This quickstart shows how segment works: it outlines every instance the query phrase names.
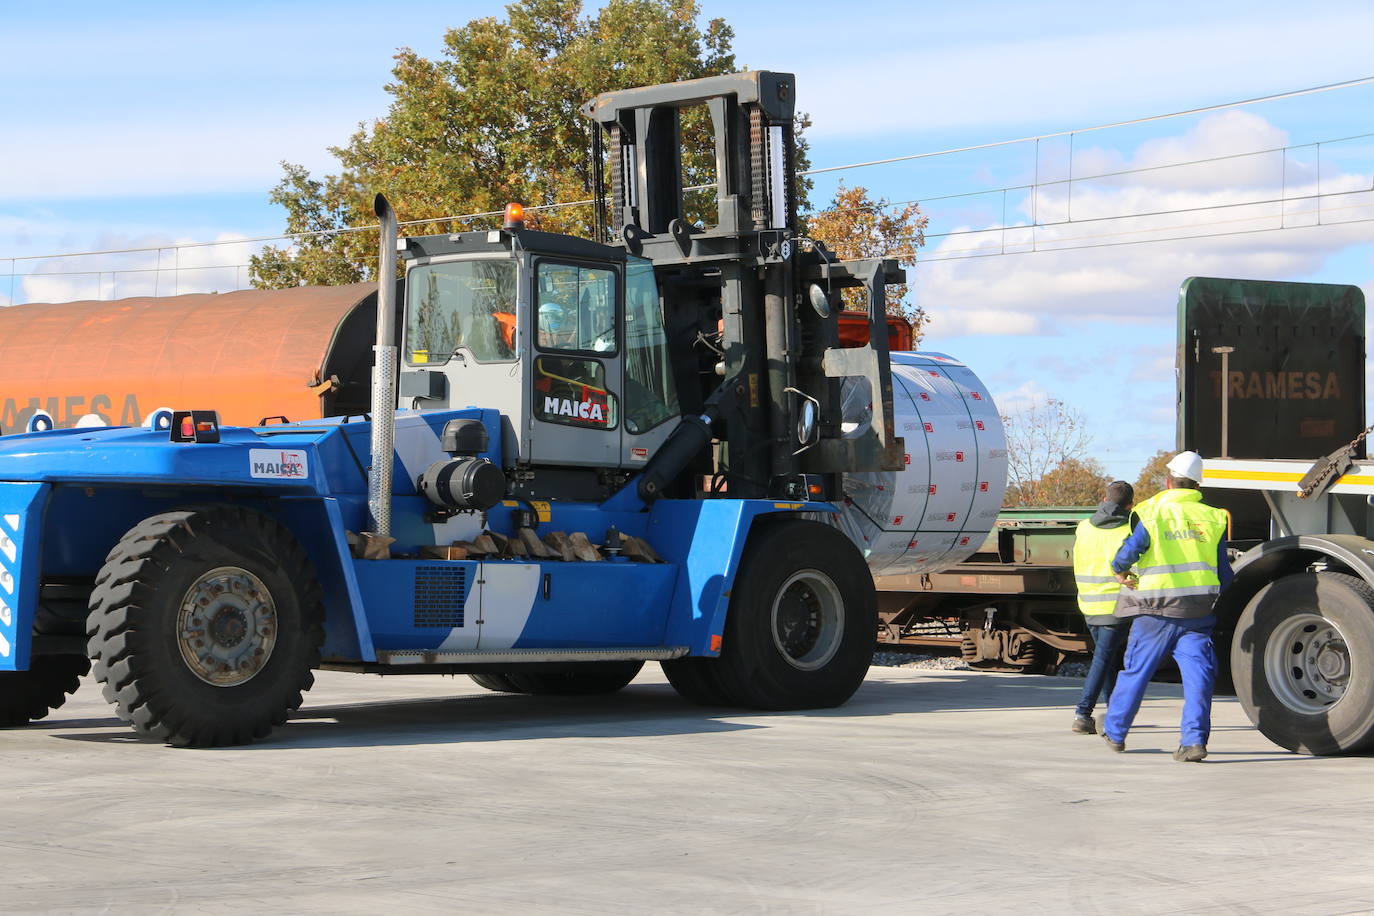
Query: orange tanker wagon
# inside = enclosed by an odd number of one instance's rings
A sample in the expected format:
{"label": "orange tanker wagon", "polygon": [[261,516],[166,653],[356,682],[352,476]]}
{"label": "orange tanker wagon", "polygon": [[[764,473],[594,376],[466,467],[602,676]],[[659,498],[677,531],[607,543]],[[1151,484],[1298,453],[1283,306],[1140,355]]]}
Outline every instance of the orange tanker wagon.
{"label": "orange tanker wagon", "polygon": [[[36,410],[46,411],[60,429],[93,415],[103,425],[140,425],[156,408],[217,410],[224,425],[253,426],[282,416],[292,421],[363,413],[368,410],[376,304],[376,285],[363,283],[336,287],[310,287],[60,303],[36,303],[0,308],[0,433],[21,432]],[[866,345],[869,325],[864,314],[841,314],[841,346]],[[911,348],[911,327],[900,318],[889,318],[889,347],[897,351]],[[507,341],[513,333],[513,316],[496,315]]]}
{"label": "orange tanker wagon", "polygon": [[48,411],[57,427],[74,427],[83,416],[93,415],[107,425],[137,425],[157,407],[217,409],[224,424],[257,425],[270,417],[283,416],[295,420],[366,412],[376,311],[376,285],[358,284],[338,287],[311,287],[51,304],[37,303],[0,308],[0,433],[18,432],[38,409]]}

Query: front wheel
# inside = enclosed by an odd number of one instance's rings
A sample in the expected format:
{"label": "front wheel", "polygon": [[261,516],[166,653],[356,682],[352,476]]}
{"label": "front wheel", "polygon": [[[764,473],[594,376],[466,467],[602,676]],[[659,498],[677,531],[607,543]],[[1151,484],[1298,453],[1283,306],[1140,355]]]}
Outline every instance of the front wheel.
{"label": "front wheel", "polygon": [[[818,522],[796,519],[762,521],[752,532],[733,587],[719,659],[688,659],[664,664],[676,688],[681,679],[693,689],[681,692],[689,699],[709,703],[719,698],[731,705],[778,710],[835,707],[846,702],[862,682],[872,661],[877,623],[876,593],[868,568],[856,546],[839,530]],[[672,668],[692,662],[678,678]]]}
{"label": "front wheel", "polygon": [[1271,741],[1290,750],[1315,755],[1350,753],[1374,746],[1374,589],[1355,576],[1331,572],[1290,574],[1263,587],[1247,605],[1236,626],[1231,657],[1236,694],[1251,721]]}
{"label": "front wheel", "polygon": [[265,736],[302,703],[302,692],[311,688],[323,637],[321,592],[306,552],[287,530],[264,514],[232,507],[208,507],[158,514],[138,524],[114,547],[97,577],[91,600],[88,646],[95,676],[118,715],[140,734],[182,746],[218,746],[245,743]]}

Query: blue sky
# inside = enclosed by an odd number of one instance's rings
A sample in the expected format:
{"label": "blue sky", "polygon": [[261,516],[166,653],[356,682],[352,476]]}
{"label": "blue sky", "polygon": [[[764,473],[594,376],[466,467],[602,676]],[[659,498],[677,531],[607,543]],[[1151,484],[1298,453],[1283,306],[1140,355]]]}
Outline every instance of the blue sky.
{"label": "blue sky", "polygon": [[[912,275],[917,300],[934,316],[926,345],[968,361],[1008,409],[1053,395],[1087,415],[1095,453],[1112,473],[1133,479],[1144,459],[1173,442],[1172,352],[1177,288],[1196,274],[1354,283],[1374,292],[1374,222],[1259,232],[1278,224],[1276,205],[1198,209],[1316,188],[1314,149],[1272,154],[1093,181],[1082,176],[1323,141],[1373,132],[1374,85],[1073,137],[1074,184],[1042,187],[1035,204],[1041,220],[1068,216],[1067,186],[1078,225],[1037,229],[1038,246],[1078,249],[1020,253],[1029,234],[966,233],[1001,222],[1004,188],[1068,176],[1067,139],[1020,145],[843,172],[818,179],[817,203],[826,200],[838,177],[893,200],[924,199],[934,233]],[[0,59],[0,301],[121,295],[142,290],[153,274],[99,274],[131,260],[19,261],[18,273],[41,269],[50,276],[9,281],[9,257],[257,237],[280,232],[284,219],[266,200],[284,159],[328,171],[327,146],[344,142],[357,123],[384,114],[392,54],[400,45],[437,55],[445,28],[502,11],[497,3],[456,2],[422,10],[359,2],[76,4],[5,4]],[[1329,2],[1306,9],[1267,3],[1150,3],[1113,8],[1083,3],[867,3],[847,7],[807,2],[703,3],[704,13],[730,20],[742,64],[797,72],[800,105],[813,115],[812,163],[829,166],[1074,129],[1374,75],[1366,48],[1374,27],[1374,4]],[[1374,217],[1374,137],[1322,146],[1323,221]],[[216,249],[167,250],[162,263],[214,263]],[[1007,223],[1026,224],[1031,216],[1026,192],[1007,192]],[[1242,231],[1249,234],[1086,248],[1087,244]],[[1189,213],[1124,221],[1104,218],[1153,209]],[[1309,205],[1287,207],[1289,225],[1315,221]],[[967,192],[982,195],[938,202],[930,198]]]}

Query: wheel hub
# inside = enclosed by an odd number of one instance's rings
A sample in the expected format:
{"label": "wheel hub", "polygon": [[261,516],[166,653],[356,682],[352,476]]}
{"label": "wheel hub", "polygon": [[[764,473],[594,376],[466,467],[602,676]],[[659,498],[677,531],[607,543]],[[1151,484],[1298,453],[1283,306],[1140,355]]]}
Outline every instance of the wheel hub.
{"label": "wheel hub", "polygon": [[822,667],[832,659],[839,647],[843,634],[843,604],[838,588],[830,577],[817,570],[809,569],[796,572],[783,583],[773,603],[772,616],[774,643],[784,659],[793,666],[803,670],[812,670]]}
{"label": "wheel hub", "polygon": [[246,618],[243,612],[237,608],[230,607],[222,609],[216,613],[210,623],[209,630],[210,637],[216,645],[226,648],[232,648],[237,646],[243,641],[247,634],[247,627]]}
{"label": "wheel hub", "polygon": [[177,641],[184,662],[199,679],[214,686],[231,687],[245,683],[260,672],[270,657],[276,641],[276,610],[270,591],[253,573],[239,567],[219,567],[203,574],[192,583],[181,603],[177,620]]}
{"label": "wheel hub", "polygon": [[1264,665],[1267,679],[1276,696],[1286,707],[1301,714],[1312,715],[1324,713],[1343,697],[1352,672],[1350,655],[1344,636],[1333,622],[1315,613],[1303,612],[1291,616],[1276,627],[1265,648]]}

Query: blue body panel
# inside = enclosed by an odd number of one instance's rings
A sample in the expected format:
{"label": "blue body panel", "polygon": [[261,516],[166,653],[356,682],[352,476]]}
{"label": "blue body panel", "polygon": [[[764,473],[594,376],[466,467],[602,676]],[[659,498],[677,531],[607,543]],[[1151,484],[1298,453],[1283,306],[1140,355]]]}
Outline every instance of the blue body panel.
{"label": "blue body panel", "polygon": [[0,671],[28,670],[33,622],[39,590],[39,561],[42,514],[51,487],[43,483],[0,483]]}
{"label": "blue body panel", "polygon": [[[411,559],[422,546],[473,538],[483,527],[512,535],[512,513],[528,503],[507,500],[482,516],[469,513],[445,521],[425,520],[430,504],[415,490],[416,475],[441,457],[439,434],[451,418],[478,418],[487,427],[492,450],[484,456],[500,464],[501,418],[495,410],[471,409],[398,413],[393,486],[393,560],[367,562],[351,556],[345,534],[369,527],[366,490],[371,424],[333,420],[259,429],[223,428],[220,443],[173,443],[166,432],[127,428],[79,429],[0,437],[0,532],[16,546],[13,558],[0,545],[0,628],[0,670],[27,668],[38,589],[43,577],[93,577],[116,540],[145,517],[192,503],[228,502],[268,514],[287,527],[308,551],[323,589],[326,618],[325,660],[373,662],[387,651],[473,652],[482,650],[685,647],[691,655],[718,655],[731,588],[753,524],[761,515],[835,510],[828,504],[729,499],[661,500],[646,507],[634,494],[634,481],[604,503],[555,501],[539,504],[539,532],[584,532],[593,543],[602,543],[610,527],[645,539],[665,561],[657,565],[614,558],[592,563],[518,559],[454,561]],[[5,575],[16,585],[12,594],[5,591]],[[10,516],[20,520],[18,528],[5,528]]]}

